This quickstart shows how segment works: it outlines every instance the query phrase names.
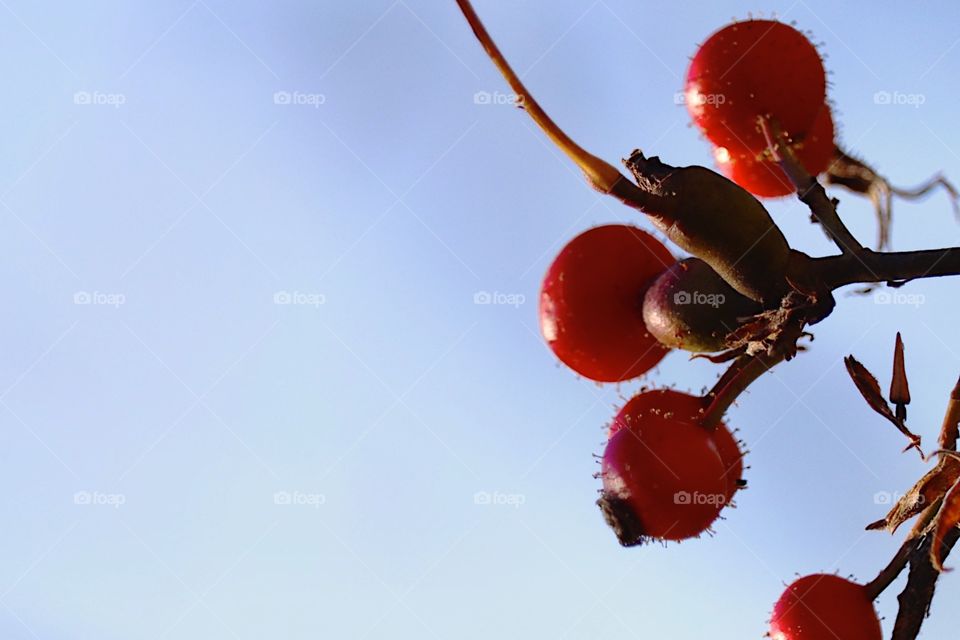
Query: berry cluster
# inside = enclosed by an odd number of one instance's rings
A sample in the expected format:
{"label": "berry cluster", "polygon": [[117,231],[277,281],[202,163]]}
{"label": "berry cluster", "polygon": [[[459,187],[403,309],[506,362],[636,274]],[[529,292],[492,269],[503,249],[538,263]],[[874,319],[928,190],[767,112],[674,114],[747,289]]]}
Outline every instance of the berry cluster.
{"label": "berry cluster", "polygon": [[[597,382],[619,382],[639,377],[651,369],[673,348],[696,352],[715,352],[724,349],[726,337],[742,319],[759,312],[760,304],[738,293],[701,260],[694,258],[675,261],[669,250],[652,235],[629,225],[605,225],[584,231],[564,247],[549,268],[541,289],[539,313],[542,335],[556,356],[576,373]],[[621,544],[629,547],[649,540],[678,541],[698,536],[708,530],[742,486],[743,456],[738,442],[723,422],[708,426],[703,419],[710,399],[668,389],[643,390],[623,405],[609,428],[600,475],[603,487],[598,504]],[[775,606],[770,629],[774,640],[822,639],[879,640],[881,627],[864,587],[833,575],[810,575],[789,586]]]}
{"label": "berry cluster", "polygon": [[[702,261],[689,259],[677,262],[666,247],[650,234],[628,225],[607,225],[587,230],[564,247],[548,270],[540,294],[540,327],[545,340],[560,360],[582,376],[600,382],[618,382],[635,378],[651,370],[673,347],[695,351],[718,351],[737,318],[702,312],[685,297],[714,295],[731,314],[756,312],[755,303],[736,292]],[[742,455],[737,442],[723,423],[707,429],[699,424],[701,415],[707,407],[703,398],[663,389],[645,392],[631,399],[614,419],[602,463],[603,495],[599,504],[622,544],[635,545],[649,538],[680,540],[700,535],[712,524],[741,483]],[[736,302],[727,308],[724,295]]]}
{"label": "berry cluster", "polygon": [[[771,286],[753,277],[738,291],[701,259],[674,260],[669,250],[650,234],[629,225],[608,225],[587,230],[564,247],[549,268],[541,289],[539,313],[542,336],[559,359],[580,375],[599,382],[622,382],[646,373],[673,348],[696,352],[718,352],[729,348],[728,337],[746,318],[760,313],[763,296],[772,292]],[[686,103],[694,121],[713,144],[720,169],[733,181],[757,196],[782,196],[796,189],[772,156],[758,122],[761,117],[777,122],[788,145],[809,173],[820,174],[833,154],[833,122],[825,98],[825,74],[819,54],[806,37],[791,27],[775,21],[755,20],[729,25],[709,38],[693,57],[687,77]],[[669,389],[646,390],[628,401],[613,420],[602,460],[602,493],[598,503],[621,544],[628,547],[651,539],[678,541],[702,535],[711,526],[742,485],[743,455],[739,444],[725,424],[704,425],[703,416],[709,400]],[[770,634],[777,640],[841,638],[871,640],[880,638],[880,624],[863,586],[832,575],[810,575],[789,586],[774,608]],[[761,259],[774,270],[788,261],[787,241],[774,235]],[[752,216],[766,231],[775,227],[760,214]],[[771,55],[782,61],[776,73],[769,73]],[[736,207],[741,218],[755,208]]]}
{"label": "berry cluster", "polygon": [[[647,373],[675,348],[730,364],[711,390],[701,397],[665,388],[644,390],[626,402],[611,422],[601,463],[599,508],[622,545],[686,540],[706,533],[744,484],[742,447],[723,420],[724,413],[744,389],[771,367],[798,354],[806,329],[834,311],[833,290],[854,283],[879,283],[960,274],[960,248],[882,254],[863,247],[846,227],[816,176],[825,172],[828,181],[872,198],[880,221],[880,249],[887,242],[891,194],[917,198],[939,184],[958,199],[954,188],[941,177],[916,190],[897,190],[868,166],[837,148],[823,62],[815,46],[797,29],[774,20],[748,20],[723,27],[701,45],[689,65],[684,96],[692,119],[712,145],[722,175],[701,166],[674,167],[636,150],[624,162],[634,181],[576,144],[539,106],[491,39],[468,0],[456,0],[481,43],[520,99],[519,105],[582,170],[590,185],[638,210],[677,247],[692,256],[680,259],[654,236],[632,225],[612,224],[586,230],[568,243],[549,267],[540,292],[539,317],[542,336],[558,359],[579,375],[601,383],[629,381]],[[934,483],[927,478],[914,491],[939,495],[945,514],[927,516],[934,535],[921,528],[879,577],[865,586],[831,574],[808,575],[789,585],[774,607],[769,631],[773,640],[879,640],[882,630],[872,602],[907,562],[931,562],[935,570],[960,532],[948,541],[946,532],[960,520],[960,470],[954,437],[940,447],[948,452]],[[775,197],[796,193],[842,253],[817,259],[792,248],[757,197]],[[869,404],[920,445],[905,427],[905,374],[896,374],[891,397],[897,412],[888,407],[871,375],[850,371]],[[889,527],[928,509],[907,505],[881,522]],[[951,425],[960,423],[960,390]],[[915,637],[911,627],[894,638]]]}

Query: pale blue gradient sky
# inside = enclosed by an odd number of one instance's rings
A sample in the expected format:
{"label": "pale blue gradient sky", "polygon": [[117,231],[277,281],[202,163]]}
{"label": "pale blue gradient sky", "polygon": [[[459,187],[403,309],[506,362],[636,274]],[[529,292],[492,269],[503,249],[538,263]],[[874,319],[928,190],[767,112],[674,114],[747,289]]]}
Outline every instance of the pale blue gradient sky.
{"label": "pale blue gradient sky", "polygon": [[[333,2],[192,0],[64,3],[1,0],[3,100],[0,104],[0,295],[6,300],[0,366],[0,472],[4,525],[0,538],[0,635],[6,639],[255,638],[704,638],[740,639],[761,637],[772,603],[795,572],[835,571],[868,579],[893,555],[898,539],[862,530],[885,511],[873,495],[904,490],[926,467],[899,452],[903,439],[859,400],[840,360],[851,350],[886,381],[894,332],[901,329],[907,342],[914,428],[932,440],[960,363],[955,282],[919,282],[901,291],[923,295],[923,304],[888,306],[840,295],[838,312],[819,327],[813,349],[759,382],[728,418],[750,445],[749,488],[713,538],[662,548],[620,549],[594,506],[596,461],[613,408],[640,385],[598,388],[560,367],[538,337],[535,302],[541,275],[562,243],[595,223],[645,220],[592,192],[515,108],[473,103],[476,91],[506,91],[451,0]],[[901,184],[912,184],[940,169],[960,179],[960,141],[955,118],[960,66],[955,4],[926,2],[861,9],[820,1],[754,3],[478,2],[477,10],[543,104],[584,146],[613,161],[639,146],[673,164],[710,164],[709,151],[673,98],[695,44],[731,18],[764,8],[813,31],[825,50],[844,141]],[[957,243],[960,237],[943,196],[919,206],[897,203],[894,242],[899,249]],[[833,251],[802,207],[788,200],[770,206],[794,246],[818,255]],[[719,368],[672,353],[649,382],[698,390],[714,380]],[[960,577],[944,578],[925,637],[948,638]],[[875,234],[869,204],[843,193],[842,213],[865,242]],[[874,104],[881,90],[925,96],[920,108]],[[473,304],[480,290],[524,297],[520,306]],[[518,497],[519,506],[474,504],[480,490]],[[305,95],[307,104],[275,104],[280,91]],[[277,491],[314,504],[274,504]],[[74,504],[77,491],[101,501],[124,504]],[[298,304],[275,304],[277,292],[295,293]],[[78,291],[99,301],[123,304],[75,304]],[[880,606],[889,619],[895,602],[890,592]]]}

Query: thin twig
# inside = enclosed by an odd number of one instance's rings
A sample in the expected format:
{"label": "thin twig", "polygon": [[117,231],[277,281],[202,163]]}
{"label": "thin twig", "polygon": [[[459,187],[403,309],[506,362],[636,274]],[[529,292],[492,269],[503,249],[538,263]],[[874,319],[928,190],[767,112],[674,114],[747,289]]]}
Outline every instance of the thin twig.
{"label": "thin twig", "polygon": [[960,217],[960,206],[957,205],[960,200],[960,194],[951,182],[941,175],[936,175],[918,187],[912,188],[900,188],[889,184],[889,189],[891,193],[905,200],[913,200],[921,198],[938,186],[944,189],[948,194],[955,217]]}
{"label": "thin twig", "polygon": [[864,248],[844,224],[837,213],[836,202],[830,198],[815,177],[811,176],[797,159],[789,145],[785,142],[777,124],[763,116],[758,121],[774,160],[778,163],[796,188],[799,199],[807,204],[816,219],[844,254],[857,254]]}
{"label": "thin twig", "polygon": [[937,187],[941,187],[948,195],[955,217],[960,218],[960,194],[951,182],[938,173],[919,186],[912,188],[897,187],[863,160],[855,157],[838,146],[834,150],[834,155],[824,175],[824,180],[827,185],[838,185],[852,192],[867,196],[873,204],[878,223],[878,238],[877,251],[883,250],[890,242],[890,232],[892,225],[892,201],[894,195],[908,201],[915,201],[925,196]]}
{"label": "thin twig", "polygon": [[702,424],[708,427],[718,424],[726,411],[747,388],[762,375],[768,371],[774,366],[785,359],[785,355],[776,355],[758,354],[756,355],[742,355],[734,361],[704,398],[709,403],[703,415]]}

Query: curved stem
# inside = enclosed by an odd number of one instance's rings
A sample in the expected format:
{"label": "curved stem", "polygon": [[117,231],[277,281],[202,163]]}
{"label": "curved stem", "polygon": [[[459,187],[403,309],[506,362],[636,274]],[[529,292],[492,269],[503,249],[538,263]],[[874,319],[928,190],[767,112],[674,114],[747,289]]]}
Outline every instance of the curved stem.
{"label": "curved stem", "polygon": [[957,205],[960,200],[960,194],[951,182],[941,175],[935,175],[926,182],[914,188],[902,188],[887,184],[891,193],[905,200],[915,200],[924,196],[937,187],[943,188],[948,194],[955,217],[960,217],[960,206]]}
{"label": "curved stem", "polygon": [[718,424],[726,411],[751,384],[775,365],[786,358],[782,355],[772,356],[764,354],[746,355],[737,358],[724,373],[713,387],[704,397],[704,401],[708,403],[703,415],[702,424],[706,427],[711,428]]}
{"label": "curved stem", "polygon": [[648,212],[656,212],[663,208],[663,197],[641,190],[610,164],[585,150],[567,135],[540,106],[498,48],[474,9],[469,0],[457,0],[457,3],[476,36],[488,55],[517,96],[519,104],[558,148],[562,151],[582,170],[591,186],[603,193],[615,196],[629,206]]}
{"label": "curved stem", "polygon": [[938,449],[925,456],[923,460],[928,460],[933,458],[935,456],[945,456],[952,459],[960,461],[960,453],[950,449]]}

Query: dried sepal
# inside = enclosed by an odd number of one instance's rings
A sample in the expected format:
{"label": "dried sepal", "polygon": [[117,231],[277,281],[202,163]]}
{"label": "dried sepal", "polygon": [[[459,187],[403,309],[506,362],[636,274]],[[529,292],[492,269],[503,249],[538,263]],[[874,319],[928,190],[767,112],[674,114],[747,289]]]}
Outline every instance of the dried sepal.
{"label": "dried sepal", "polygon": [[926,474],[903,496],[896,503],[887,515],[882,519],[867,526],[868,530],[885,529],[892,533],[902,524],[937,502],[960,480],[960,461],[942,456],[937,465]]}
{"label": "dried sepal", "polygon": [[933,566],[940,572],[951,571],[943,567],[945,556],[943,552],[944,540],[948,532],[960,523],[960,483],[955,483],[950,489],[945,496],[936,517],[932,543],[930,549],[930,559]]}
{"label": "dried sepal", "polygon": [[705,359],[715,364],[721,364],[735,360],[746,353],[746,348],[741,346],[737,348],[728,350],[713,354],[696,353],[690,356],[690,360]]}
{"label": "dried sepal", "polygon": [[960,425],[960,380],[958,380],[950,395],[939,438],[939,445],[941,449],[948,450],[956,450],[958,435],[958,425]]}
{"label": "dried sepal", "polygon": [[889,400],[896,405],[905,405],[910,403],[910,395],[908,381],[905,369],[904,358],[904,345],[899,331],[896,336],[892,379],[889,394]]}
{"label": "dried sepal", "polygon": [[869,406],[876,412],[888,420],[902,433],[912,441],[906,449],[915,448],[920,449],[921,438],[909,430],[901,419],[897,417],[884,397],[876,378],[868,369],[850,354],[844,360],[848,373]]}
{"label": "dried sepal", "polygon": [[896,419],[892,410],[883,395],[876,377],[861,363],[851,355],[844,358],[845,365],[850,376],[868,405],[877,413],[896,424]]}
{"label": "dried sepal", "polygon": [[749,355],[767,354],[782,354],[786,360],[792,359],[800,349],[797,342],[804,337],[813,337],[810,333],[803,331],[805,327],[829,315],[835,303],[833,297],[819,295],[815,292],[805,291],[795,288],[783,297],[778,307],[766,310],[743,321],[740,326],[728,335],[726,339],[732,351],[740,351]]}
{"label": "dried sepal", "polygon": [[908,540],[920,540],[931,533],[935,521],[935,517],[940,508],[943,498],[941,497],[932,503],[916,520],[910,530],[906,538]]}

